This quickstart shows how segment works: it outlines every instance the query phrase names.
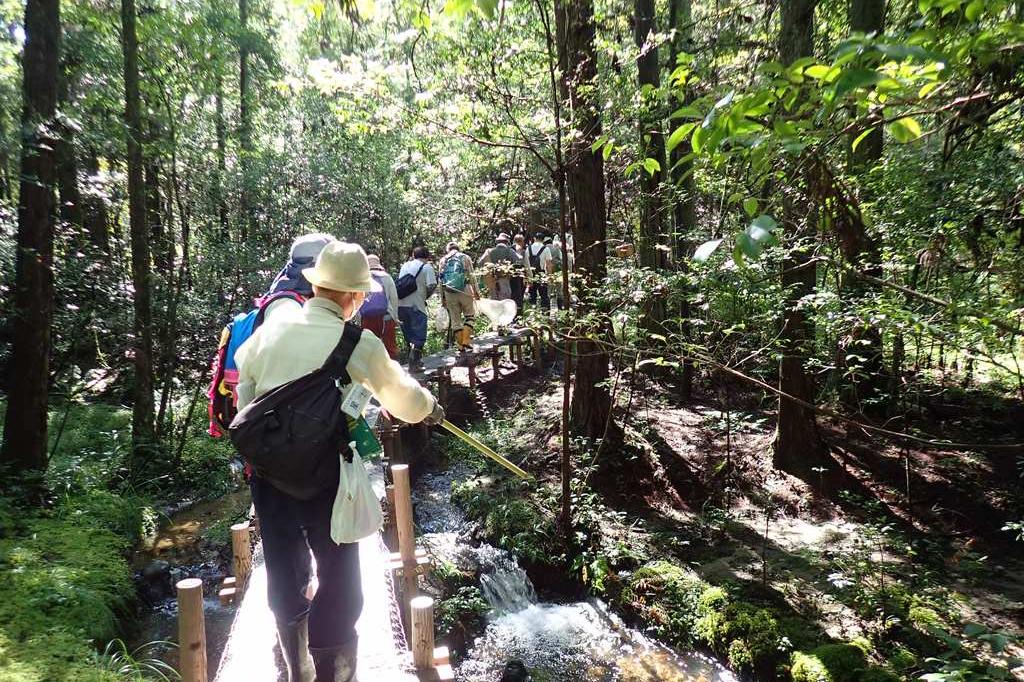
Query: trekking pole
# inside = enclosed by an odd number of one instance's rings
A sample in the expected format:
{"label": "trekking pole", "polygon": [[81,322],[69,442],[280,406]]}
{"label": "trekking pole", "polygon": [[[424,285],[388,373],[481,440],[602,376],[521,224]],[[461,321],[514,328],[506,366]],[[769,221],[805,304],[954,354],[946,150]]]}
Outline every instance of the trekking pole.
{"label": "trekking pole", "polygon": [[510,461],[499,454],[477,439],[471,436],[447,420],[441,422],[442,427],[475,449],[504,467],[524,480],[530,480],[534,477]]}

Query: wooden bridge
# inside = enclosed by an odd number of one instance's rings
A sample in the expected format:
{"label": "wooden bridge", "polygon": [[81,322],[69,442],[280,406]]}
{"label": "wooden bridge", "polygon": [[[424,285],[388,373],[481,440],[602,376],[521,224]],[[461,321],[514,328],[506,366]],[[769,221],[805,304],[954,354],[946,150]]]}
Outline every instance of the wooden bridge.
{"label": "wooden bridge", "polygon": [[[409,468],[401,448],[400,430],[410,425],[379,420],[378,429],[384,449],[384,464],[370,470],[372,485],[386,509],[384,534],[375,534],[359,543],[364,605],[357,627],[359,646],[357,677],[361,680],[389,682],[454,680],[446,648],[434,646],[433,599],[419,595],[419,576],[430,570],[430,561],[425,552],[416,548],[414,531]],[[222,602],[236,604],[237,613],[218,666],[208,665],[203,614],[203,584],[196,578],[178,582],[180,672],[184,682],[276,682],[285,678],[276,652],[276,625],[267,601],[266,573],[260,544],[251,545],[254,533],[247,523],[232,526],[234,576],[226,580],[219,594]],[[492,365],[491,381],[500,379],[500,364],[506,349],[511,363],[522,364],[528,355],[537,367],[542,366],[541,338],[530,329],[515,329],[502,333],[488,333],[474,339],[472,352],[447,351],[423,358],[423,369],[415,374],[421,383],[436,382],[438,398],[447,406],[454,368],[465,367],[470,390],[478,385],[477,367]]]}

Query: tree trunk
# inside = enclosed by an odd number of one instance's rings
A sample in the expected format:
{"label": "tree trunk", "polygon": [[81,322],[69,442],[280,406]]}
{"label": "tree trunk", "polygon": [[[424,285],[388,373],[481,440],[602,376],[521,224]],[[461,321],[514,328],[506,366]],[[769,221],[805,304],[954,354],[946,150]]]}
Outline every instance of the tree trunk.
{"label": "tree trunk", "polygon": [[246,242],[253,226],[251,191],[251,179],[252,133],[251,88],[249,67],[248,31],[248,0],[239,0],[239,14],[242,36],[239,52],[239,86],[240,90],[239,131],[241,157],[240,161],[241,175],[240,202],[241,241]]}
{"label": "tree trunk", "polygon": [[230,240],[230,236],[227,205],[224,195],[223,184],[226,171],[226,129],[224,116],[223,93],[223,79],[218,72],[216,79],[216,114],[215,123],[217,142],[216,152],[217,160],[217,167],[214,178],[214,196],[216,204],[222,240],[226,242]]}
{"label": "tree trunk", "polygon": [[[783,195],[783,226],[789,242],[789,251],[782,264],[781,284],[785,290],[785,309],[780,339],[782,350],[779,373],[779,387],[782,392],[810,403],[815,401],[814,382],[805,369],[806,359],[813,349],[814,331],[803,310],[798,307],[801,298],[813,292],[816,285],[816,267],[811,259],[816,211],[806,201],[806,177],[803,171],[790,171]],[[822,462],[825,452],[813,411],[780,396],[773,462],[776,467],[791,472],[806,472]],[[780,58],[785,65],[813,53],[813,20],[816,0],[790,0],[781,3]]]}
{"label": "tree trunk", "polygon": [[[108,253],[109,249],[108,220],[107,208],[104,199],[95,192],[89,192],[83,199],[83,222],[91,245],[102,253]],[[92,149],[85,157],[85,170],[88,178],[93,178],[98,175],[100,169],[98,156],[96,150]]]}
{"label": "tree trunk", "polygon": [[[672,150],[669,160],[673,185],[679,194],[673,207],[673,252],[677,267],[681,270],[688,269],[693,247],[691,236],[697,229],[696,206],[696,187],[693,177],[691,161],[683,162],[682,159],[692,153],[691,138],[687,136],[682,142]],[[676,68],[680,54],[692,51],[692,0],[670,0],[670,25],[675,32],[670,48],[670,73]],[[686,341],[691,339],[691,326],[689,322],[692,312],[690,291],[683,291],[680,296],[679,315],[682,321],[680,331]],[[684,359],[681,380],[681,394],[684,399],[690,399],[693,393],[694,363],[689,359]],[[684,91],[681,104],[688,104],[693,97],[688,86]]]}
{"label": "tree trunk", "polygon": [[[566,179],[575,214],[574,228],[575,262],[576,272],[583,279],[579,291],[581,312],[592,308],[593,304],[588,298],[588,282],[599,286],[606,278],[606,224],[603,157],[600,151],[593,151],[593,145],[602,132],[594,83],[597,73],[593,0],[556,0],[556,31],[565,110],[572,112],[572,125],[576,130],[567,149]],[[571,411],[572,428],[576,433],[595,440],[605,435],[611,416],[611,397],[605,383],[609,375],[609,357],[606,349],[595,341],[581,340],[576,344],[578,357]]]}
{"label": "tree trunk", "polygon": [[[660,84],[660,66],[658,57],[655,0],[635,0],[635,43],[639,50],[637,61],[639,89],[643,98],[639,123],[639,141],[640,159],[652,158],[657,162],[658,168],[653,174],[644,169],[640,171],[641,198],[638,253],[641,266],[662,271],[667,270],[668,262],[663,224],[663,197],[662,182],[666,165],[665,148],[661,117],[663,107],[661,98],[655,94]],[[665,297],[658,296],[649,303],[643,322],[645,328],[652,333],[664,333],[663,325],[666,317]],[[653,94],[643,95],[645,89],[651,89]]]}
{"label": "tree trunk", "polygon": [[[82,242],[83,213],[82,200],[78,183],[78,170],[74,144],[75,127],[61,120],[59,127],[59,139],[55,148],[56,158],[60,207],[59,214],[61,220],[74,236],[74,241],[77,245]],[[58,75],[58,108],[63,111],[68,111],[72,106],[70,101],[71,83],[79,60],[73,55],[62,54]]]}
{"label": "tree trunk", "polygon": [[15,321],[11,353],[11,374],[0,464],[9,466],[16,472],[28,470],[45,471],[48,462],[47,439],[47,409],[53,297],[53,241],[55,225],[55,205],[56,161],[53,149],[58,141],[51,138],[56,110],[60,32],[59,0],[27,0],[25,7],[25,42],[23,50],[23,142],[19,199],[15,286]]}
{"label": "tree trunk", "polygon": [[[851,33],[883,33],[884,25],[886,9],[886,0],[849,0],[848,17]],[[882,156],[883,134],[882,128],[879,124],[859,143],[857,149],[851,151],[851,165],[858,169],[873,165]]]}
{"label": "tree trunk", "polygon": [[146,221],[146,204],[143,157],[141,144],[142,138],[135,0],[121,0],[122,41],[125,94],[125,115],[128,175],[129,227],[132,262],[131,269],[134,292],[134,357],[133,452],[133,473],[146,454],[145,449],[154,443],[154,416],[151,287],[149,241],[150,235]]}

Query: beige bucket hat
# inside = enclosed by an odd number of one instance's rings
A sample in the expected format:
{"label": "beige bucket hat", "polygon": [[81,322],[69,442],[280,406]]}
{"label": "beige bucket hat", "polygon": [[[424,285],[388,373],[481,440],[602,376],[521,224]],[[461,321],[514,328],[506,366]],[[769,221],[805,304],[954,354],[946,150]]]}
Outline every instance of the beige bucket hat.
{"label": "beige bucket hat", "polygon": [[321,252],[314,267],[303,269],[303,274],[310,283],[316,286],[337,291],[381,292],[381,287],[370,275],[368,260],[364,251],[359,245],[342,241],[335,241],[326,245]]}

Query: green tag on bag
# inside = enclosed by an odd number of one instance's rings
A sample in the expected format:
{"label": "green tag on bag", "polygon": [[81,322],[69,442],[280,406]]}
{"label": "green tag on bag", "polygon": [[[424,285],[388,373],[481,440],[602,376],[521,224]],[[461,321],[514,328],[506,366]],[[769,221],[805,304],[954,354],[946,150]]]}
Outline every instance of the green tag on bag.
{"label": "green tag on bag", "polygon": [[350,439],[356,443],[356,448],[360,456],[364,460],[371,460],[379,458],[383,452],[382,446],[370,427],[365,418],[361,416],[355,419],[346,414],[347,421]]}

